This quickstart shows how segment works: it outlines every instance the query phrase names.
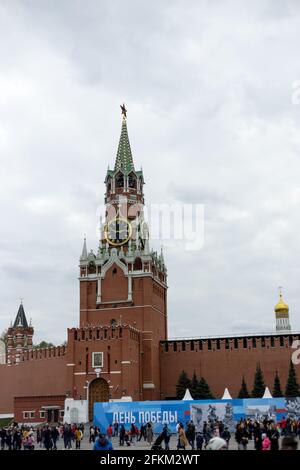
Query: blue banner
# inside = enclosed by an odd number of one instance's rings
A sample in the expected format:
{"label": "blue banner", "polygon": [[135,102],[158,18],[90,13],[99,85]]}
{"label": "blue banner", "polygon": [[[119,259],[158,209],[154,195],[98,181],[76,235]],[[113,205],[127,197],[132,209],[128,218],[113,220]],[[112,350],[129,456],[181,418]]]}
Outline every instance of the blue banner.
{"label": "blue banner", "polygon": [[215,419],[222,420],[224,425],[228,427],[230,431],[234,430],[237,422],[242,418],[249,417],[253,420],[267,418],[278,422],[283,416],[300,419],[300,398],[284,399],[286,398],[271,398],[269,399],[247,399],[217,400],[169,401],[111,402],[104,403],[98,402],[94,404],[94,425],[99,426],[104,433],[108,426],[116,422],[124,425],[127,430],[133,424],[139,428],[144,424],[151,421],[155,433],[161,432],[163,425],[166,423],[172,432],[176,432],[176,424],[179,422],[186,425],[188,421],[193,420],[197,432],[202,432],[204,421],[215,420]]}

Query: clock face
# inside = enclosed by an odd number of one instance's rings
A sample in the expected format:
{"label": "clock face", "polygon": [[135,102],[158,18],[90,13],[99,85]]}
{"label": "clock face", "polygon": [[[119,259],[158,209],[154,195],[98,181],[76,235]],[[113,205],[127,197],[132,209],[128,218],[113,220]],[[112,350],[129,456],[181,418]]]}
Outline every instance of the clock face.
{"label": "clock face", "polygon": [[105,238],[109,244],[115,246],[119,246],[123,245],[128,242],[130,238],[132,233],[132,229],[131,225],[128,220],[124,218],[116,217],[106,224],[104,228],[104,234]]}

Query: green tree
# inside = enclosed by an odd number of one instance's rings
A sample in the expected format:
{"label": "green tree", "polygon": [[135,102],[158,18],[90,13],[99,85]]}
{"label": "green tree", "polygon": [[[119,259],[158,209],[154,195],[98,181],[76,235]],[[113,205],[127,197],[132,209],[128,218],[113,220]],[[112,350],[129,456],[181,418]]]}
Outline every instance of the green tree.
{"label": "green tree", "polygon": [[214,397],[212,394],[208,384],[207,383],[206,381],[202,376],[200,380],[198,383],[197,397],[200,397],[197,399],[214,399]]}
{"label": "green tree", "polygon": [[176,395],[177,399],[182,399],[184,396],[187,388],[190,389],[191,387],[191,381],[188,377],[185,371],[183,370],[180,375],[176,386]]}
{"label": "green tree", "polygon": [[245,381],[244,376],[242,378],[242,382],[240,392],[239,390],[238,398],[241,399],[250,398],[249,391],[248,393],[247,385]]}
{"label": "green tree", "polygon": [[296,373],[294,365],[292,361],[290,361],[289,375],[288,378],[285,391],[285,396],[288,397],[295,397],[300,396],[300,392],[299,385],[297,381]]}
{"label": "green tree", "polygon": [[194,372],[191,383],[190,391],[193,398],[194,399],[198,399],[198,380],[195,371]]}
{"label": "green tree", "polygon": [[274,382],[273,391],[272,393],[273,397],[283,397],[283,393],[281,389],[281,386],[279,376],[277,370],[275,375]]}
{"label": "green tree", "polygon": [[53,343],[49,342],[49,343],[45,341],[41,341],[40,343],[33,346],[33,349],[40,349],[54,347],[55,345]]}
{"label": "green tree", "polygon": [[259,363],[258,362],[256,369],[254,380],[253,391],[252,389],[252,394],[251,394],[253,398],[260,398],[263,396],[265,389],[265,384],[262,370]]}

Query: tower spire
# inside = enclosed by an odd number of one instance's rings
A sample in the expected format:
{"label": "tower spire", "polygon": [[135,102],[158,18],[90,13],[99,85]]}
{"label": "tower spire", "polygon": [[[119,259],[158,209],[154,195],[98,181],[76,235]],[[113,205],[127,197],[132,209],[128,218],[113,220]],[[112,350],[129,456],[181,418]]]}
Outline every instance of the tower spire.
{"label": "tower spire", "polygon": [[83,260],[87,259],[88,253],[87,255],[87,250],[86,237],[84,237],[84,241],[83,246],[81,258]]}
{"label": "tower spire", "polygon": [[21,301],[13,326],[13,328],[20,327],[28,328],[28,325],[24,309],[22,301]]}
{"label": "tower spire", "polygon": [[120,106],[122,111],[122,122],[121,133],[117,153],[115,164],[115,171],[120,170],[125,174],[127,174],[132,170],[134,170],[134,166],[131,149],[128,135],[127,126],[127,109],[125,108],[125,104]]}

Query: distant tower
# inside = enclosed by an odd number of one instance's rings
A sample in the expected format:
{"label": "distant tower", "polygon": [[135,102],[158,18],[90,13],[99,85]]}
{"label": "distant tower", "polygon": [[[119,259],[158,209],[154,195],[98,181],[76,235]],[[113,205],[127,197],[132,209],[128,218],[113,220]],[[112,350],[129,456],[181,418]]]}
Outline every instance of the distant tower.
{"label": "distant tower", "polygon": [[282,295],[282,288],[279,288],[279,302],[275,305],[274,309],[276,318],[276,331],[281,333],[282,332],[289,332],[291,331],[291,327],[289,321],[289,307],[284,301]]}
{"label": "distant tower", "polygon": [[22,359],[23,353],[27,350],[32,349],[32,339],[34,332],[34,330],[32,326],[28,324],[22,302],[21,301],[15,320],[14,324],[8,329],[7,336],[7,364],[15,364],[19,363]]}

